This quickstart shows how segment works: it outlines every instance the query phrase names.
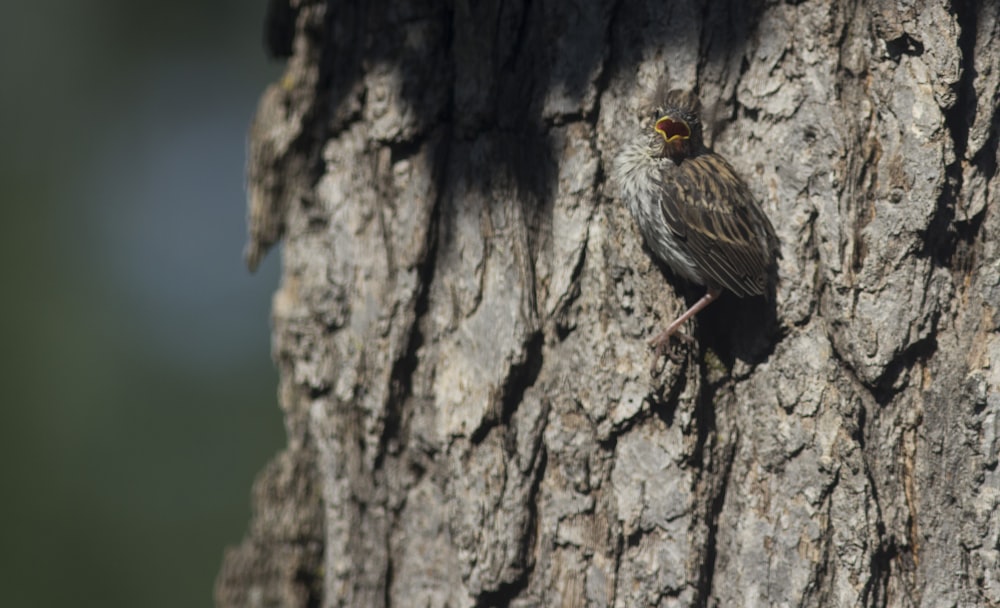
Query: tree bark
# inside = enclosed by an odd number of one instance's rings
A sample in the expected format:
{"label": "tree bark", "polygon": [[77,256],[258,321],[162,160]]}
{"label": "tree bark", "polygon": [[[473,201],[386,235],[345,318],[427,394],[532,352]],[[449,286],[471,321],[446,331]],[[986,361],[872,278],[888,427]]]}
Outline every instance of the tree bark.
{"label": "tree bark", "polygon": [[[1000,235],[997,114],[1000,91],[1000,12],[995,2],[710,2],[292,1],[285,15],[294,26],[286,75],[266,91],[250,135],[250,265],[282,237],[283,277],[273,303],[273,345],[289,447],[261,474],[254,491],[255,514],[246,540],[226,554],[215,595],[222,606],[786,606],[994,606],[1000,604],[1000,351]],[[776,305],[725,295],[695,319],[694,342],[651,374],[647,339],[703,292],[653,263],[608,174],[636,107],[661,79],[699,93],[708,140],[748,180],[783,242]]]}

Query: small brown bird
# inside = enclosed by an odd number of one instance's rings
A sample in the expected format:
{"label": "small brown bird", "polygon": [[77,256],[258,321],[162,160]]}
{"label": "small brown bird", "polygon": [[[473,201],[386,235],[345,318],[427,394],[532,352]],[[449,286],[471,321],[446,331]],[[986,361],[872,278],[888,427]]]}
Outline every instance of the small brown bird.
{"label": "small brown bird", "polygon": [[779,249],[779,243],[772,225],[753,197],[747,185],[727,161],[704,146],[697,99],[690,92],[657,92],[653,114],[643,117],[645,132],[626,145],[615,160],[614,173],[624,199],[654,257],[670,266],[678,274],[708,288],[707,294],[650,341],[659,358],[680,326],[717,298],[724,288],[741,297],[765,294],[774,275]]}

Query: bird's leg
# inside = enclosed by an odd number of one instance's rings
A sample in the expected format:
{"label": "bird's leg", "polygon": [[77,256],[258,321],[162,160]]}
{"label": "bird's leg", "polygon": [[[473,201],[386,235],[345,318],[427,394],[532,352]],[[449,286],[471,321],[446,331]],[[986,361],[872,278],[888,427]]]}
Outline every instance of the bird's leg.
{"label": "bird's leg", "polygon": [[691,318],[720,296],[721,290],[714,288],[709,288],[706,294],[697,302],[675,320],[662,332],[649,341],[649,345],[655,349],[657,360],[663,354],[669,344],[671,337],[675,334],[682,324]]}

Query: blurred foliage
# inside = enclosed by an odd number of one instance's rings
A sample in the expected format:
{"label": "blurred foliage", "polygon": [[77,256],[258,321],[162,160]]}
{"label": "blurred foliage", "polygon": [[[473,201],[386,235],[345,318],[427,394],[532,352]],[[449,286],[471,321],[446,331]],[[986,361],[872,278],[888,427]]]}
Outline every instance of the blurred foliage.
{"label": "blurred foliage", "polygon": [[0,23],[1,126],[4,138],[0,161],[2,284],[0,302],[0,334],[3,338],[0,429],[3,537],[0,571],[0,606],[208,606],[224,547],[239,542],[248,526],[251,480],[284,441],[269,348],[269,298],[277,283],[277,252],[251,277],[240,258],[245,233],[243,180],[246,130],[262,88],[279,74],[280,66],[267,61],[260,41],[265,2],[78,2],[59,0],[53,3],[11,3]]}

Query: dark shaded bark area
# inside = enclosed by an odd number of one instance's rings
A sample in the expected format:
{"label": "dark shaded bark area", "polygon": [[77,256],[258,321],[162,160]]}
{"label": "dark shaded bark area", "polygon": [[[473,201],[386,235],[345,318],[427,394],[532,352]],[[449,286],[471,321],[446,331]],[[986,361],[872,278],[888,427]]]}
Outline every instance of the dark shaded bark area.
{"label": "dark shaded bark area", "polygon": [[[996,110],[1000,97],[1000,13],[995,2],[723,2],[302,2],[291,2],[295,32],[271,31],[272,44],[291,45],[286,75],[265,93],[250,136],[250,265],[282,237],[283,280],[274,298],[274,349],[289,445],[256,483],[254,520],[244,544],[227,552],[215,593],[219,605],[381,606],[616,605],[990,606],[1000,604],[1000,389],[1000,284]],[[662,79],[700,93],[709,142],[746,177],[783,241],[776,309],[726,296],[696,319],[695,343],[652,375],[646,340],[703,290],[682,283],[651,261],[607,174],[643,97]]]}

